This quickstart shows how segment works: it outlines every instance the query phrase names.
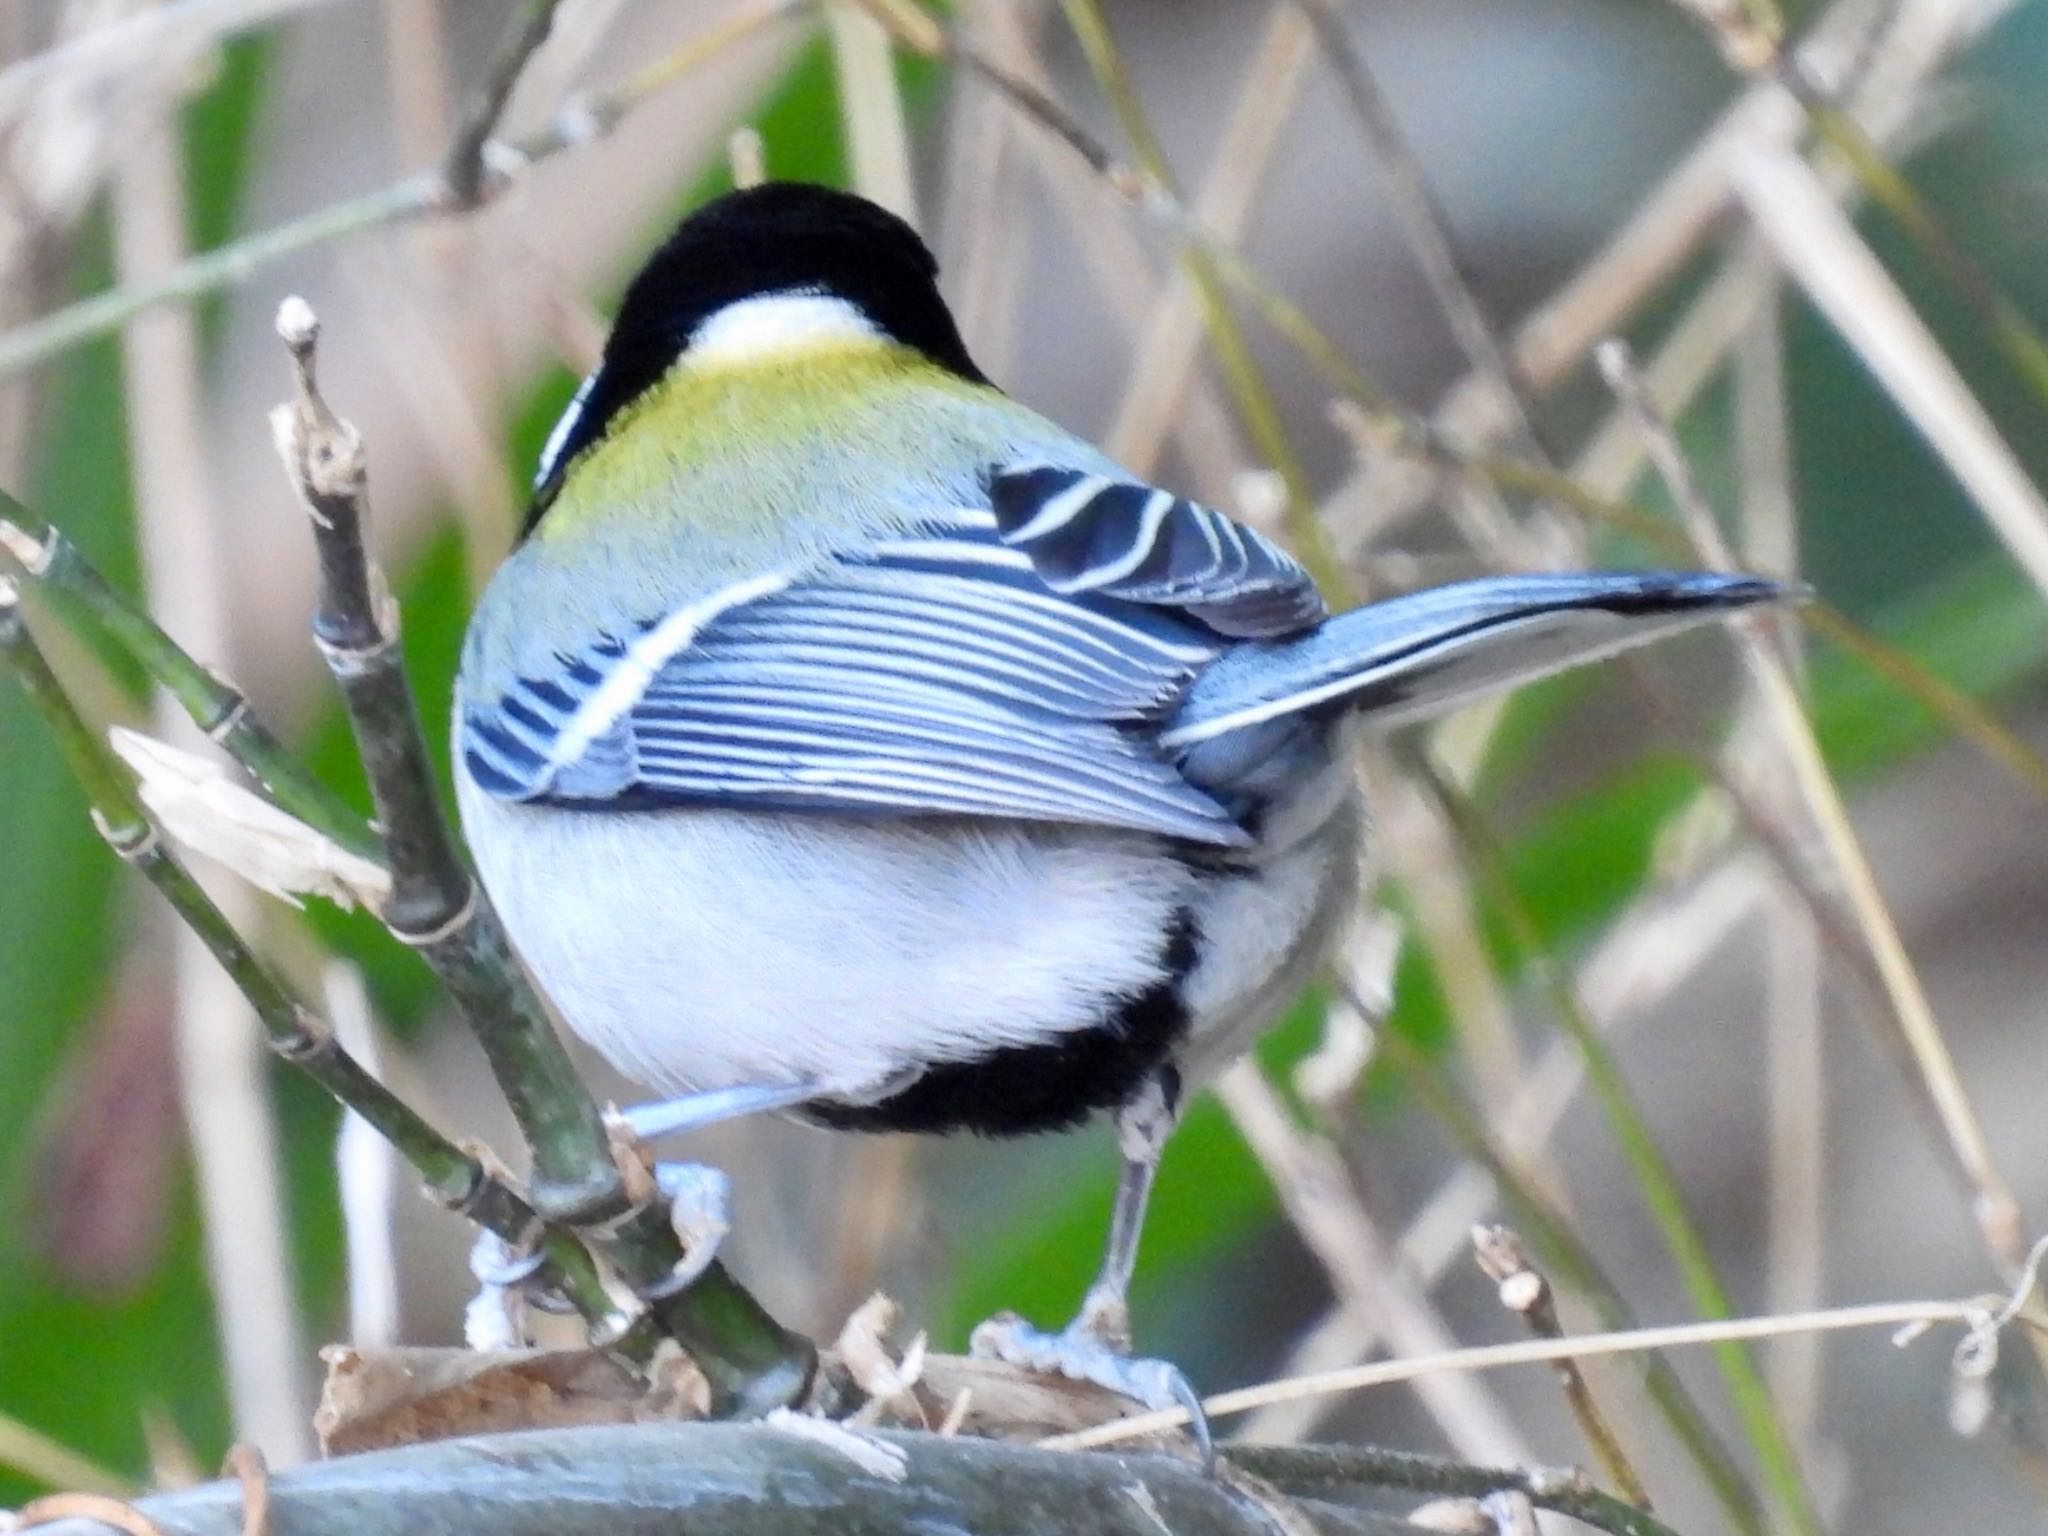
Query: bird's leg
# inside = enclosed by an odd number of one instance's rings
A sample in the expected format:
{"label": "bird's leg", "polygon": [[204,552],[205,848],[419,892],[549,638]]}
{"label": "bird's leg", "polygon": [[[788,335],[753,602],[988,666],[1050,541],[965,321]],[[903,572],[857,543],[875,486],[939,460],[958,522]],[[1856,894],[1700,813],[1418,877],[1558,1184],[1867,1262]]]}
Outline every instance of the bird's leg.
{"label": "bird's leg", "polygon": [[1128,1355],[1132,1344],[1128,1299],[1150,1196],[1166,1143],[1178,1118],[1167,1089],[1178,1086],[1155,1077],[1132,1103],[1117,1112],[1114,1122],[1122,1163],[1101,1267],[1068,1331],[1091,1338],[1110,1351]]}
{"label": "bird's leg", "polygon": [[[469,1265],[481,1288],[466,1312],[465,1331],[473,1348],[511,1348],[526,1343],[523,1309],[528,1302],[550,1312],[569,1310],[559,1295],[533,1282],[542,1262],[532,1245],[515,1246],[485,1231],[472,1248]],[[666,1295],[687,1287],[709,1266],[730,1226],[731,1182],[722,1170],[698,1163],[656,1162],[652,1167],[657,1189],[669,1208],[671,1224],[684,1248],[685,1259],[659,1289]],[[639,1141],[661,1140],[738,1117],[793,1107],[817,1095],[816,1084],[805,1081],[781,1085],[742,1084],[629,1107],[615,1113],[615,1119]]]}
{"label": "bird's leg", "polygon": [[1163,1150],[1177,1119],[1178,1075],[1169,1067],[1149,1081],[1137,1098],[1116,1113],[1115,1122],[1123,1162],[1102,1265],[1073,1321],[1059,1334],[1044,1333],[1011,1312],[997,1315],[974,1329],[970,1348],[977,1355],[1096,1384],[1154,1408],[1182,1407],[1189,1413],[1190,1429],[1205,1467],[1213,1467],[1213,1445],[1200,1401],[1184,1374],[1169,1361],[1132,1357],[1128,1297],[1149,1198]]}

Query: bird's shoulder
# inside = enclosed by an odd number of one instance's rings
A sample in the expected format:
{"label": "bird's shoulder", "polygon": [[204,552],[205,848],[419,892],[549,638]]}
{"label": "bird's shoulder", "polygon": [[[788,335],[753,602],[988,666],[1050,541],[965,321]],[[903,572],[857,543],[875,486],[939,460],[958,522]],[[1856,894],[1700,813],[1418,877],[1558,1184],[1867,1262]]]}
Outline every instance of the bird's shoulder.
{"label": "bird's shoulder", "polygon": [[487,585],[472,623],[465,675],[486,692],[548,667],[556,653],[573,653],[639,629],[770,571],[791,576],[866,555],[878,545],[928,531],[975,537],[987,519],[992,472],[1009,463],[1059,464],[1081,473],[1117,478],[1122,472],[1092,445],[994,388],[957,378],[897,349],[824,349],[771,370],[680,370],[630,411],[564,475],[552,504]]}

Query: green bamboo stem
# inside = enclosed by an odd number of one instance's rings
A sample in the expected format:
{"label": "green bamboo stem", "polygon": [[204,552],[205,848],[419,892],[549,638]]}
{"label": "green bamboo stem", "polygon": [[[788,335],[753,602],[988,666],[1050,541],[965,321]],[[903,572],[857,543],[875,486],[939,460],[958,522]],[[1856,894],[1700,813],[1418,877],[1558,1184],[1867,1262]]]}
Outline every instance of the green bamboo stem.
{"label": "green bamboo stem", "polygon": [[[1552,1000],[1555,1013],[1584,1058],[1588,1080],[1697,1310],[1708,1319],[1723,1320],[1736,1315],[1705,1243],[1686,1208],[1677,1180],[1642,1116],[1605,1041],[1591,1024],[1571,987],[1552,962],[1533,919],[1508,880],[1501,849],[1463,796],[1425,758],[1417,766],[1418,776],[1436,800],[1477,872],[1485,878],[1531,969]],[[1723,1342],[1714,1348],[1731,1401],[1749,1439],[1763,1479],[1783,1515],[1802,1536],[1821,1536],[1821,1528],[1794,1453],[1749,1350],[1739,1342]]]}
{"label": "green bamboo stem", "polygon": [[300,764],[252,712],[242,692],[189,656],[139,605],[113,588],[72,542],[34,510],[0,490],[0,549],[21,573],[62,606],[80,616],[127,655],[182,708],[197,728],[255,776],[279,805],[353,855],[382,865],[384,845],[360,814]]}
{"label": "green bamboo stem", "polygon": [[524,1198],[390,1091],[340,1045],[329,1028],[288,992],[164,843],[122,765],[78,712],[29,632],[11,585],[0,577],[0,654],[39,714],[91,805],[96,826],[115,853],[152,883],[219,962],[256,1013],[272,1052],[311,1078],[382,1134],[420,1173],[430,1198],[521,1247],[539,1240],[550,1268],[548,1277],[593,1324],[610,1322],[616,1309],[589,1254],[566,1233],[542,1232],[540,1219]]}
{"label": "green bamboo stem", "polygon": [[673,1285],[685,1255],[664,1211],[632,1200],[598,1111],[539,997],[519,966],[491,900],[470,872],[443,814],[399,641],[399,612],[365,545],[366,467],[360,436],[320,396],[315,373],[317,322],[302,301],[291,300],[280,313],[279,328],[294,361],[297,389],[278,417],[278,438],[288,475],[309,517],[321,571],[314,634],[340,689],[387,843],[393,887],[382,912],[388,927],[426,959],[475,1034],[532,1153],[534,1205],[548,1222],[569,1226],[627,1284],[661,1326],[688,1349],[707,1378],[719,1412],[763,1412],[798,1398],[810,1381],[816,1354],[809,1342],[784,1329],[715,1261],[684,1290]]}

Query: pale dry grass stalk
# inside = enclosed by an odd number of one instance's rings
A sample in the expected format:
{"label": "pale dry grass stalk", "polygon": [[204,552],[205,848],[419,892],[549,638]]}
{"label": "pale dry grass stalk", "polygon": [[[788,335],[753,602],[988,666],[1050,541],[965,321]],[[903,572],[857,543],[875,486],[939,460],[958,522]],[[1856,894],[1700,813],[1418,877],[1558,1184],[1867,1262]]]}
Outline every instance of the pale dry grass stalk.
{"label": "pale dry grass stalk", "polygon": [[[1642,367],[1645,387],[1661,415],[1679,420],[1710,383],[1721,374],[1738,340],[1758,324],[1758,314],[1778,288],[1775,264],[1754,237],[1742,241],[1665,334]],[[1634,412],[1617,405],[1581,448],[1572,466],[1573,477],[1600,496],[1623,496],[1642,471],[1648,441]],[[1767,565],[1761,569],[1789,571],[1790,567]]]}
{"label": "pale dry grass stalk", "polygon": [[[5,1414],[0,1414],[0,1465],[52,1488],[72,1489],[117,1497],[131,1496],[136,1490],[130,1481],[36,1429]],[[6,1524],[6,1511],[0,1510],[0,1527]]]}
{"label": "pale dry grass stalk", "polygon": [[[1820,1306],[1824,1288],[1828,1104],[1823,1032],[1821,943],[1816,923],[1796,891],[1774,885],[1764,893],[1766,1076],[1770,1126],[1768,1303],[1776,1312],[1804,1312]],[[1799,569],[1799,541],[1779,286],[1774,280],[1756,319],[1738,338],[1733,353],[1734,428],[1739,487],[1737,541],[1747,567],[1788,575]],[[1822,1355],[1817,1338],[1783,1340],[1766,1357],[1766,1374],[1794,1442],[1810,1447],[1819,1432]],[[1767,812],[1786,820],[1798,814],[1774,731],[1752,689],[1732,740],[1736,766],[1761,793]],[[1804,676],[1802,631],[1789,619],[1775,625],[1777,647],[1794,679]]]}
{"label": "pale dry grass stalk", "polygon": [[732,131],[727,142],[728,169],[736,190],[744,190],[759,186],[769,179],[765,142],[759,131],[749,124]]}
{"label": "pale dry grass stalk", "polygon": [[[1564,1357],[1584,1359],[1779,1339],[1795,1335],[1883,1329],[1915,1339],[1930,1326],[1953,1324],[1976,1329],[1988,1319],[1995,1303],[1976,1299],[1882,1302],[1797,1314],[1777,1314],[1574,1336],[1564,1341],[1540,1339],[1454,1350],[1430,1356],[1396,1359],[1307,1376],[1276,1380],[1204,1398],[1203,1411],[1214,1420],[1300,1397],[1352,1393],[1448,1373],[1480,1372],[1525,1365],[1552,1365]],[[1038,1442],[1049,1448],[1081,1450],[1127,1442],[1185,1425],[1186,1411],[1176,1408],[1136,1415]]]}
{"label": "pale dry grass stalk", "polygon": [[[1377,847],[1414,910],[1416,937],[1427,952],[1483,1102],[1490,1114],[1502,1114],[1518,1096],[1527,1071],[1507,988],[1494,963],[1480,922],[1478,902],[1444,825],[1421,795],[1394,768],[1383,751],[1370,749],[1362,755],[1361,772],[1376,817]],[[1561,1180],[1545,1180],[1547,1186],[1561,1186]]]}
{"label": "pale dry grass stalk", "polygon": [[[1392,1249],[1392,1263],[1398,1272],[1414,1275],[1425,1288],[1435,1286],[1465,1249],[1470,1228],[1497,1210],[1499,1192],[1489,1172],[1469,1161],[1449,1175],[1406,1225]],[[1503,1142],[1517,1155],[1537,1160],[1583,1082],[1583,1056],[1568,1042],[1554,1040],[1543,1051],[1524,1085],[1500,1116]],[[1351,1364],[1368,1357],[1383,1342],[1377,1323],[1340,1296],[1337,1304],[1292,1349],[1280,1375],[1293,1375]],[[1276,1404],[1259,1412],[1244,1428],[1248,1439],[1289,1442],[1307,1437],[1334,1401],[1311,1398]],[[1389,983],[1402,938],[1398,932],[1383,947],[1374,971]],[[1354,973],[1331,1006],[1340,1007],[1358,996],[1361,988]],[[1342,965],[1356,954],[1355,944],[1339,960]],[[1618,1021],[1625,1024],[1639,1015],[1631,1012]]]}
{"label": "pale dry grass stalk", "polygon": [[[1237,1062],[1216,1081],[1214,1090],[1270,1180],[1292,1224],[1321,1263],[1341,1303],[1397,1350],[1432,1356],[1450,1348],[1450,1335],[1423,1290],[1394,1266],[1378,1225],[1356,1192],[1341,1157],[1324,1138],[1302,1130],[1252,1058]],[[1533,1459],[1528,1445],[1491,1395],[1449,1378],[1417,1379],[1417,1395],[1460,1455],[1473,1460],[1522,1464]]]}
{"label": "pale dry grass stalk", "polygon": [[[255,1013],[203,943],[180,925],[173,950],[177,1069],[200,1193],[207,1259],[236,1433],[281,1466],[304,1460],[313,1450],[305,1421],[310,1395],[285,1215],[279,1135]],[[142,317],[124,335],[123,374],[143,564],[155,613],[199,654],[225,667],[232,656],[231,608],[223,584],[227,536],[208,482],[196,317],[181,311]],[[116,261],[123,282],[146,281],[185,254],[183,154],[166,121],[130,145],[112,181]],[[249,889],[231,883],[216,896],[231,921],[245,929],[260,915]],[[190,733],[175,704],[158,706],[158,730]]]}
{"label": "pale dry grass stalk", "polygon": [[[408,221],[444,215],[449,205],[439,172],[417,174],[190,257],[144,283],[120,285],[0,334],[0,380],[123,326],[137,314],[164,305],[181,304],[250,280],[255,274],[293,254]],[[727,51],[795,15],[805,0],[755,0],[737,7],[700,34],[632,74],[618,86],[578,94],[543,129],[516,142],[502,164],[509,181],[514,168],[526,175],[534,165],[602,138],[641,103],[668,88]]]}
{"label": "pale dry grass stalk", "polygon": [[[1242,327],[1229,302],[1229,267],[1243,275],[1245,266],[1222,259],[1232,247],[1208,234],[1187,206],[1161,140],[1136,86],[1100,0],[1059,0],[1061,8],[1100,91],[1107,100],[1131,149],[1146,189],[1143,206],[1162,211],[1170,207],[1177,229],[1185,234],[1177,258],[1199,293],[1210,354],[1262,467],[1276,475],[1284,489],[1284,520],[1291,549],[1334,600],[1348,590],[1347,574],[1331,554],[1315,508],[1307,473],[1263,368],[1252,353]],[[1088,137],[1070,113],[1057,109],[1045,122],[1059,121],[1061,134],[1077,147]]]}
{"label": "pale dry grass stalk", "polygon": [[123,75],[185,69],[229,37],[331,0],[183,0],[179,3],[145,7],[115,24],[97,27],[61,45],[17,62],[0,72],[0,126],[11,125],[36,97],[57,81],[77,91],[97,91],[117,83]]}
{"label": "pale dry grass stalk", "polygon": [[[1751,628],[1734,627],[1758,695],[1760,714],[1767,719],[1815,834],[1824,848],[1923,1089],[1936,1114],[1952,1161],[1973,1197],[1973,1217],[1995,1263],[2008,1278],[2017,1272],[2025,1251],[2019,1205],[1997,1165],[1983,1128],[1963,1086],[1945,1036],[1851,822],[1794,685],[1782,661]],[[1648,396],[1641,374],[1624,346],[1608,342],[1602,352],[1603,366],[1626,407],[1636,412],[1654,458],[1659,460],[1698,556],[1715,569],[1734,569],[1733,553],[1698,490],[1675,436]]]}
{"label": "pale dry grass stalk", "polygon": [[[1515,326],[1510,355],[1527,389],[1544,396],[1574,373],[1599,341],[1624,328],[1694,255],[1732,207],[1731,157],[1754,146],[1789,147],[1802,129],[1805,115],[1784,88],[1773,82],[1749,86],[1674,166],[1607,241],[1561,288]],[[1991,0],[1972,6],[1949,0],[1914,0],[1892,7],[1869,0],[1838,0],[1805,32],[1794,54],[1802,71],[1835,84],[1848,115],[1883,146],[1910,127],[1932,77],[1963,46],[2013,8],[2020,0]],[[1347,552],[1365,529],[1384,531],[1421,509],[1435,493],[1434,481],[1383,462],[1366,465],[1329,499],[1327,514]],[[1511,425],[1491,404],[1493,397],[1478,374],[1469,374],[1443,394],[1429,419],[1446,439],[1468,450],[1486,450],[1503,441]]]}
{"label": "pale dry grass stalk", "polygon": [[[1126,219],[1116,216],[1115,199],[1106,193],[1098,177],[1066,148],[1041,133],[1028,131],[1014,136],[1019,155],[1037,174],[1060,219],[1062,235],[1095,286],[1112,321],[1136,344],[1141,316],[1153,306],[1157,285],[1150,258]],[[1229,504],[1236,476],[1247,461],[1242,435],[1212,383],[1199,377],[1190,385],[1174,441],[1186,465],[1194,493],[1221,506]],[[972,13],[985,34],[978,42],[995,66],[1037,90],[1048,89],[1048,78],[1039,43],[1010,4],[981,0]],[[985,94],[1006,120],[1016,117],[1016,104],[991,90]]]}
{"label": "pale dry grass stalk", "polygon": [[1294,0],[1313,25],[1325,59],[1335,73],[1385,187],[1388,204],[1410,250],[1473,373],[1493,392],[1490,408],[1510,424],[1510,442],[1542,458],[1542,434],[1511,355],[1477,295],[1442,206],[1390,105],[1332,0]]}
{"label": "pale dry grass stalk", "polygon": [[[400,1337],[400,1277],[394,1230],[400,1159],[393,1145],[354,1110],[345,1110],[337,1137],[335,1156],[346,1256],[349,1342],[360,1350],[396,1345]],[[327,1018],[342,1049],[355,1058],[372,1077],[385,1080],[379,1031],[361,969],[342,960],[330,960],[323,969],[323,992]]]}
{"label": "pale dry grass stalk", "polygon": [[[1192,203],[1196,218],[1219,238],[1233,243],[1241,239],[1266,183],[1285,128],[1296,106],[1314,38],[1310,28],[1298,11],[1284,7],[1272,11],[1253,50],[1204,183]],[[1180,413],[1205,333],[1201,295],[1191,274],[1183,267],[1176,269],[1145,318],[1142,337],[1127,368],[1125,392],[1102,441],[1106,452],[1141,475],[1151,473]]]}
{"label": "pale dry grass stalk", "polygon": [[386,77],[389,83],[392,132],[401,162],[409,166],[425,163],[444,147],[454,109],[454,76],[449,54],[447,30],[447,0],[381,0]]}
{"label": "pale dry grass stalk", "polygon": [[[471,591],[480,589],[508,549],[518,518],[504,469],[506,450],[498,398],[504,366],[482,302],[487,289],[479,269],[491,259],[474,242],[474,226],[459,220],[433,220],[412,230],[407,240],[355,248],[339,266],[354,285],[375,295],[361,307],[378,333],[391,387],[415,397],[417,419],[432,425],[422,437],[464,530],[463,550]],[[446,155],[459,89],[449,51],[446,0],[384,0],[383,13],[392,131],[401,164],[412,168]]]}
{"label": "pale dry grass stalk", "polygon": [[[1766,883],[1760,861],[1750,854],[1726,858],[1678,887],[1659,886],[1630,904],[1582,961],[1575,980],[1589,1015],[1612,1043],[1657,1021],[1659,1008],[1759,910]],[[1471,1228],[1499,1212],[1501,1192],[1492,1174],[1477,1161],[1461,1163],[1410,1218],[1393,1249],[1396,1267],[1433,1287],[1466,1251]],[[1568,1039],[1554,1038],[1538,1052],[1520,1091],[1495,1119],[1501,1152],[1519,1164],[1536,1166],[1585,1082],[1585,1055]],[[1367,1358],[1381,1342],[1371,1323],[1340,1303],[1303,1338],[1279,1374],[1288,1377],[1346,1366]],[[1248,1438],[1280,1441],[1305,1438],[1336,1403],[1331,1397],[1301,1397],[1257,1409],[1244,1428]]]}
{"label": "pale dry grass stalk", "polygon": [[[1018,238],[1017,200],[1023,193],[1017,176],[1018,148],[1007,107],[989,92],[976,90],[967,79],[955,79],[947,126],[940,209],[933,240],[947,284],[952,308],[968,346],[992,379],[1013,376],[1022,281],[1028,258],[1028,241]],[[1044,0],[990,5],[983,0],[962,6],[963,24],[979,35],[987,12],[999,12],[1005,24],[1031,36],[1043,24]]]}
{"label": "pale dry grass stalk", "polygon": [[915,225],[920,224],[909,150],[909,135],[889,35],[881,23],[849,0],[828,0],[824,7],[838,82],[843,135],[850,157],[854,189]]}
{"label": "pale dry grass stalk", "polygon": [[355,307],[366,317],[384,381],[393,394],[410,402],[434,472],[463,531],[462,546],[470,591],[479,591],[510,549],[519,524],[519,507],[505,469],[510,456],[503,426],[499,351],[482,305],[479,266],[491,258],[473,243],[465,226],[437,221],[416,230],[419,240],[353,248],[336,265],[361,302]]}
{"label": "pale dry grass stalk", "polygon": [[1790,154],[1753,152],[1737,156],[1732,175],[1754,224],[1803,291],[1859,356],[1978,506],[2019,566],[2048,594],[2048,506],[1976,398],[1915,311],[1803,160]]}

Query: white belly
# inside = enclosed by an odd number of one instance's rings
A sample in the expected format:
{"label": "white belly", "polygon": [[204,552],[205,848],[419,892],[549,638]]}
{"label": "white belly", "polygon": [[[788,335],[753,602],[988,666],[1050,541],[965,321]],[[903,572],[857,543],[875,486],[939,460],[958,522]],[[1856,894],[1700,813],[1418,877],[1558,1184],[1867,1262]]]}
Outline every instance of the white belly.
{"label": "white belly", "polygon": [[1242,1050],[1320,961],[1333,895],[1352,884],[1355,816],[1343,814],[1253,872],[1197,873],[1151,837],[1088,828],[991,821],[873,821],[696,808],[614,814],[502,803],[475,789],[458,769],[462,818],[483,877],[523,958],[572,1028],[622,1070],[662,1093],[814,1081],[825,1096],[858,1099],[916,1067],[975,1059],[1001,1047],[1038,1045],[1104,1023],[1118,1001],[1160,981],[1163,939],[1182,910],[1194,913],[1199,960],[1185,987],[1200,1073],[1222,1065],[1202,1043]]}

